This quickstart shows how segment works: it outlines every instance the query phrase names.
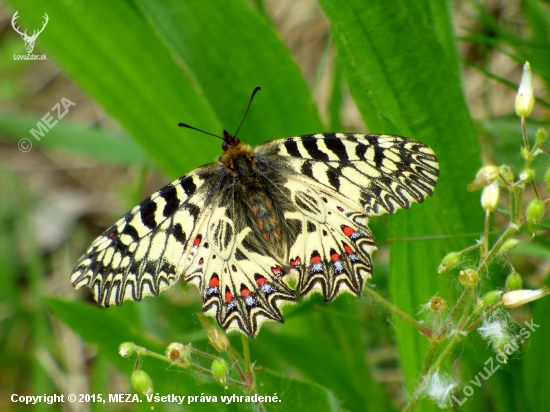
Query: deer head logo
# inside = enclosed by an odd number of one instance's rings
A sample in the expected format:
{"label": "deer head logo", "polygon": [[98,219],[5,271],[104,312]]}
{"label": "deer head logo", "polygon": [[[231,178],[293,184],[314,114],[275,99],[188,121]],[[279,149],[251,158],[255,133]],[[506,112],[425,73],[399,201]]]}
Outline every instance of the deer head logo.
{"label": "deer head logo", "polygon": [[44,16],[45,20],[42,27],[39,31],[34,30],[32,35],[30,36],[27,35],[27,31],[21,32],[19,27],[15,25],[18,17],[18,10],[14,15],[12,19],[12,26],[17,33],[21,35],[21,36],[25,42],[25,47],[29,55],[34,50],[35,42],[38,36],[44,29],[49,21],[49,17],[45,12]]}

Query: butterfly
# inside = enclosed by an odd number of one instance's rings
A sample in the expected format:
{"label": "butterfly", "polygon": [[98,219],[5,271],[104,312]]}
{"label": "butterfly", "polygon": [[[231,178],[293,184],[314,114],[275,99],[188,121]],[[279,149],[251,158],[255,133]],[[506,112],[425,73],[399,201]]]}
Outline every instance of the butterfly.
{"label": "butterfly", "polygon": [[200,289],[203,313],[215,317],[225,331],[237,330],[254,337],[265,321],[283,322],[282,306],[314,293],[321,293],[327,303],[342,293],[361,294],[365,282],[372,274],[372,253],[376,248],[374,238],[368,226],[368,218],[405,209],[433,194],[438,175],[438,162],[431,148],[415,140],[399,136],[349,133],[323,133],[275,140],[253,147],[244,144],[235,136],[223,131],[223,153],[216,162],[198,168],[162,188],[136,206],[96,239],[78,261],[71,275],[74,288],[90,287],[98,304],[106,306],[157,294],[182,279]]}

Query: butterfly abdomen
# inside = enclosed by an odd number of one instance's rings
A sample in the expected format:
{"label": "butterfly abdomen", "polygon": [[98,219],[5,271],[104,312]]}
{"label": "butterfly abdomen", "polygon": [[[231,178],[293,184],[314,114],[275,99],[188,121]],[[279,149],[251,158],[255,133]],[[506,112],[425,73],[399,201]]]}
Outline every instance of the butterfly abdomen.
{"label": "butterfly abdomen", "polygon": [[249,215],[249,221],[256,235],[261,238],[269,250],[273,251],[275,256],[284,257],[282,232],[280,221],[277,217],[277,212],[273,204],[270,189],[264,180],[260,178],[260,173],[259,166],[253,153],[247,146],[239,145],[230,152],[226,154],[224,158],[226,166],[238,186],[244,201],[240,204],[246,207],[245,213]]}

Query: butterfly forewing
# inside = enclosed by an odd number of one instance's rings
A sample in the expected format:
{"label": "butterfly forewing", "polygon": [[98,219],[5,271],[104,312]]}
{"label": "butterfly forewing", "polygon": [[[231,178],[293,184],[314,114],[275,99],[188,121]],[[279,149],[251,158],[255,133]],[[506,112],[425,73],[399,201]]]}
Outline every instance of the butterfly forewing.
{"label": "butterfly forewing", "polygon": [[[368,216],[390,213],[422,201],[433,193],[438,175],[437,160],[429,147],[409,138],[384,135],[338,134],[310,135],[272,141],[252,149],[227,134],[224,149],[231,148],[215,163],[201,167],[166,186],[126,214],[94,242],[78,262],[71,276],[74,287],[89,286],[100,305],[120,304],[125,300],[140,300],[145,296],[157,294],[182,278],[200,288],[204,312],[214,317],[225,330],[236,330],[255,336],[264,320],[283,322],[280,306],[315,292],[321,293],[328,302],[344,291],[358,296],[372,272],[371,254],[375,249],[374,239],[368,227]],[[298,276],[296,290],[289,289],[288,278]]]}
{"label": "butterfly forewing", "polygon": [[336,196],[340,196],[363,207],[369,216],[395,212],[401,208],[408,208],[412,202],[421,202],[428,196],[432,195],[438,175],[438,163],[432,150],[418,141],[398,136],[333,133],[303,136],[270,142],[258,147],[275,151],[278,155],[293,158],[288,164],[308,184],[331,191]]}

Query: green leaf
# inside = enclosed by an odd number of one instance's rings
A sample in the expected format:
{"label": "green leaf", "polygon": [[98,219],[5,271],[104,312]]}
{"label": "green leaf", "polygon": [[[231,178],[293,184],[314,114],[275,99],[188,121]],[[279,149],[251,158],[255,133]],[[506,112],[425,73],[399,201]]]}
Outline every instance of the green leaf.
{"label": "green leaf", "polygon": [[[546,297],[535,303],[535,309],[532,314],[532,318],[527,321],[539,326],[537,327],[533,326],[533,330],[527,329],[530,333],[528,341],[528,349],[524,355],[523,367],[521,379],[515,381],[522,386],[526,397],[527,405],[534,411],[541,410],[542,406],[550,404],[550,377],[546,371],[550,370],[550,353],[548,349],[548,342],[550,342],[550,322],[548,322],[548,313],[550,313],[550,298]],[[547,278],[546,286],[550,288],[550,282]]]}
{"label": "green leaf", "polygon": [[[215,6],[196,0],[187,1],[169,0],[161,3],[151,0],[136,0],[170,50],[185,63],[187,68],[198,84],[225,127],[235,130],[244,112],[246,98],[256,85],[263,88],[256,99],[242,130],[242,136],[246,136],[246,141],[257,143],[292,135],[319,132],[321,127],[316,108],[311,103],[311,96],[300,71],[285,47],[263,17],[256,12],[247,0],[236,0],[228,2],[218,1]],[[197,123],[197,127],[207,127],[210,125]],[[183,119],[189,123],[195,119]]]}
{"label": "green leaf", "polygon": [[[38,39],[37,47],[44,47],[49,58],[53,57],[69,76],[73,79],[135,138],[160,167],[173,176],[181,175],[187,168],[195,167],[212,159],[215,151],[206,151],[185,136],[176,125],[184,118],[203,124],[209,124],[219,128],[216,117],[192,80],[183,73],[181,68],[134,6],[127,2],[100,0],[92,2],[77,0],[68,5],[62,0],[48,1],[49,24]],[[22,27],[40,27],[43,5],[36,1],[11,0],[7,3],[19,12]]]}
{"label": "green leaf", "polygon": [[[141,330],[139,319],[135,310],[135,304],[128,303],[121,307],[107,309],[82,303],[65,301],[48,297],[46,301],[48,307],[53,313],[86,341],[96,346],[99,352],[119,369],[125,373],[129,381],[135,362],[135,356],[125,359],[118,354],[118,346],[123,342],[131,342],[158,353],[163,353],[165,346],[155,340],[146,338]],[[215,395],[220,397],[226,393],[219,385],[212,383],[205,383],[197,389],[197,379],[188,372],[181,372],[176,369],[169,369],[165,363],[147,357],[143,364],[143,369],[150,375],[153,380],[155,392],[162,396],[170,394],[198,396],[202,393],[211,396]],[[192,403],[184,405],[192,411],[229,410],[222,403]],[[150,407],[145,401],[139,404],[134,404],[139,410],[150,411]],[[165,405],[159,403],[155,404],[155,410],[165,410]],[[103,393],[104,397],[108,397],[109,393]],[[127,392],[133,391],[129,387]]]}
{"label": "green leaf", "polygon": [[[474,127],[465,103],[458,75],[456,45],[449,40],[452,36],[448,8],[443,6],[431,8],[429,1],[401,2],[390,6],[382,0],[376,0],[366,3],[360,0],[347,1],[321,0],[320,3],[330,21],[341,64],[353,96],[370,131],[407,135],[420,140],[433,148],[440,162],[440,178],[433,197],[423,205],[414,205],[410,211],[397,213],[391,220],[391,236],[395,238],[414,236],[464,234],[480,229],[483,219],[475,194],[466,193],[467,183],[474,175],[479,163],[479,150]],[[464,239],[460,240],[393,242],[391,253],[391,290],[393,303],[410,314],[416,314],[427,301],[437,293],[452,301],[456,295],[450,278],[435,273],[440,260],[447,252],[468,245]],[[414,329],[397,320],[397,334],[400,357],[409,390],[415,386],[426,349],[427,340]],[[429,22],[439,22],[435,27]]]}
{"label": "green leaf", "polygon": [[[305,410],[318,411],[332,411],[336,412],[341,410],[339,403],[335,396],[328,390],[318,385],[293,379],[265,370],[258,370],[255,375],[259,396],[265,396],[272,397],[270,402],[265,402],[264,405],[268,412],[305,411]],[[273,401],[274,394],[277,396],[278,402]]]}
{"label": "green leaf", "polygon": [[358,318],[357,299],[347,296],[343,296],[326,305],[320,296],[314,296],[309,300],[285,312],[284,334],[275,332],[277,325],[265,328],[251,344],[251,351],[253,358],[258,359],[258,364],[283,373],[289,370],[297,370],[302,375],[331,390],[341,401],[344,408],[351,410],[362,410],[367,405],[376,405],[381,410],[393,410],[391,403],[381,387],[374,379],[364,353],[364,339],[360,328],[361,323]]}

